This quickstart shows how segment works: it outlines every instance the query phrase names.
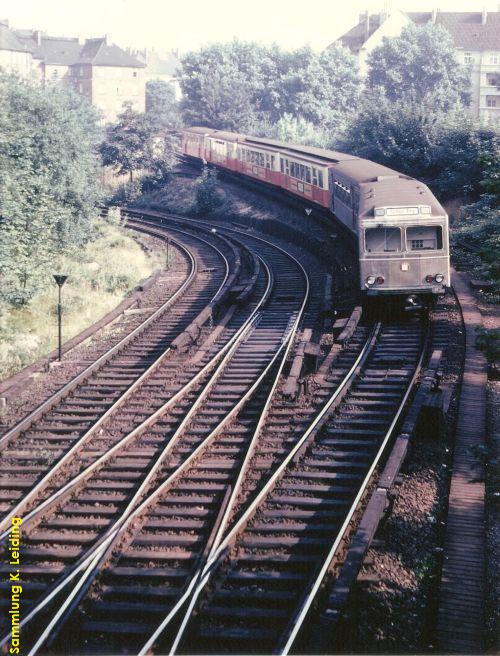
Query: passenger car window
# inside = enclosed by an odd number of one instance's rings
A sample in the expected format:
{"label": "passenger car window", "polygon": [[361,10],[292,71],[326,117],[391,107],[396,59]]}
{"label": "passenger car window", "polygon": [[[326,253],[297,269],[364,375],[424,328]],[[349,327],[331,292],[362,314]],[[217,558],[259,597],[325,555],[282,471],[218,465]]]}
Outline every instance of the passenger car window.
{"label": "passenger car window", "polygon": [[406,249],[410,251],[425,250],[438,250],[442,249],[442,226],[416,226],[406,228]]}
{"label": "passenger car window", "polygon": [[399,228],[389,227],[378,227],[376,228],[367,228],[365,231],[365,248],[367,252],[373,252],[377,253],[388,252],[397,252],[401,251],[401,231]]}

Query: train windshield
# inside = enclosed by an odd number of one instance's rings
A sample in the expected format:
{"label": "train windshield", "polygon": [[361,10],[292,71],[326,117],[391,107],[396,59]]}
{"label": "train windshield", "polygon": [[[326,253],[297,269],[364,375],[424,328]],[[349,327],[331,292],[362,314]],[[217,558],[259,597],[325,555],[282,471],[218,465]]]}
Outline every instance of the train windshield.
{"label": "train windshield", "polygon": [[442,231],[442,226],[416,226],[406,228],[406,247],[408,251],[427,250],[439,250],[443,248]]}
{"label": "train windshield", "polygon": [[365,231],[365,248],[367,252],[381,253],[386,252],[397,252],[401,251],[401,232],[400,228],[390,227],[378,227],[374,228],[367,228]]}

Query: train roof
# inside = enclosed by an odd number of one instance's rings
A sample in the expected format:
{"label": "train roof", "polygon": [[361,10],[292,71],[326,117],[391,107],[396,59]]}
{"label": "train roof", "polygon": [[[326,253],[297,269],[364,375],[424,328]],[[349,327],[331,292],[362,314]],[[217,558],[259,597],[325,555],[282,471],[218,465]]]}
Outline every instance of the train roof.
{"label": "train roof", "polygon": [[259,144],[274,147],[282,151],[287,151],[298,155],[305,154],[324,161],[325,164],[351,160],[358,160],[359,158],[353,155],[338,152],[310,146],[293,144],[286,142],[271,139],[246,136],[246,141],[250,143]]}
{"label": "train roof", "polygon": [[235,142],[246,141],[246,136],[242,134],[219,130],[215,130],[210,134],[208,134],[208,137],[213,138],[219,138],[226,141]]}
{"label": "train roof", "polygon": [[212,133],[216,132],[216,130],[212,128],[200,126],[193,126],[195,127],[184,128],[185,133],[186,132],[192,132],[192,133],[208,135]]}
{"label": "train roof", "polygon": [[359,216],[366,218],[374,218],[374,208],[383,207],[395,207],[430,206],[432,216],[447,214],[444,209],[427,186],[423,183],[415,179],[400,175],[396,179],[392,177],[384,178],[373,183],[368,182],[360,184]]}

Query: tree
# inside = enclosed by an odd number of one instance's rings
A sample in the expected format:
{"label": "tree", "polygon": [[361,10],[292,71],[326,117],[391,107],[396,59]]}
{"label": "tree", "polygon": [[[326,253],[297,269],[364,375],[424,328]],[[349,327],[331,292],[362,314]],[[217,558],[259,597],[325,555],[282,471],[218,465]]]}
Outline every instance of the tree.
{"label": "tree", "polygon": [[393,101],[405,99],[420,102],[432,98],[434,108],[449,109],[459,102],[467,104],[469,100],[469,76],[466,68],[460,65],[455,58],[453,42],[450,33],[440,26],[429,24],[419,27],[412,23],[404,28],[399,37],[383,39],[382,45],[374,49],[368,58],[368,87],[372,89],[379,87],[383,89],[387,98]]}
{"label": "tree", "polygon": [[337,136],[345,129],[347,117],[357,105],[360,93],[360,82],[356,63],[352,54],[344,47],[337,45],[317,54],[308,47],[297,51],[293,65],[283,81],[284,95],[289,98],[291,113],[296,117],[301,117],[323,130],[328,130],[332,136]]}
{"label": "tree", "polygon": [[149,168],[153,160],[153,136],[154,130],[151,122],[146,115],[133,110],[130,103],[126,103],[123,111],[118,117],[118,121],[108,127],[106,139],[102,144],[100,150],[104,166],[113,166],[119,175],[129,174],[130,184],[134,179],[134,173],[140,170]]}
{"label": "tree", "polygon": [[170,129],[181,127],[181,121],[179,113],[178,103],[175,97],[175,91],[172,85],[160,79],[156,79],[146,82],[146,113],[153,125],[159,129],[163,128]]}
{"label": "tree", "polygon": [[323,129],[338,130],[344,127],[345,118],[356,102],[358,95],[358,81],[354,58],[347,50],[338,46],[317,55],[309,46],[285,53],[276,45],[267,47],[254,43],[234,41],[228,44],[216,44],[188,54],[183,58],[180,81],[183,97],[181,105],[186,124],[196,124],[245,132],[267,133],[269,126],[276,124],[285,114],[304,119]]}
{"label": "tree", "polygon": [[475,124],[472,118],[466,118],[462,111],[438,111],[434,109],[435,103],[431,95],[421,102],[402,100],[391,102],[380,90],[365,97],[358,113],[351,122],[342,148],[359,156],[370,159],[427,182],[441,198],[448,198],[468,196],[474,198],[483,192],[482,183],[485,173],[485,159],[493,162],[498,151],[498,136],[494,130]]}
{"label": "tree", "polygon": [[252,84],[231,58],[228,45],[210,46],[196,53],[189,53],[182,61],[182,73],[180,81],[183,96],[181,106],[185,123],[189,125],[205,125],[217,128],[238,131],[245,131],[255,119],[255,108],[253,98],[254,91]]}
{"label": "tree", "polygon": [[11,76],[0,74],[0,296],[11,303],[25,304],[54,271],[54,262],[59,255],[78,249],[90,236],[90,221],[100,200],[98,146],[101,135],[95,110],[81,97],[69,90],[55,85],[45,87]]}
{"label": "tree", "polygon": [[327,133],[318,129],[310,122],[301,117],[298,118],[290,114],[284,114],[273,127],[270,135],[280,140],[297,144],[302,144],[311,145],[319,147],[326,147],[329,145],[330,137]]}

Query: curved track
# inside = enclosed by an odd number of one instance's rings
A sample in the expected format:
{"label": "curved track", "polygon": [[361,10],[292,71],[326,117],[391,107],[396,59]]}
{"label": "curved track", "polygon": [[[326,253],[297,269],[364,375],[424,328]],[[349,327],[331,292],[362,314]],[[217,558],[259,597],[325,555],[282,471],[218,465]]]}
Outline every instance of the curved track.
{"label": "curved track", "polygon": [[184,347],[156,367],[145,380],[151,398],[132,395],[126,405],[80,453],[77,465],[60,472],[27,517],[23,561],[26,597],[24,624],[29,626],[30,655],[46,649],[69,653],[163,653],[168,650],[192,653],[287,653],[297,641],[333,564],[358,519],[420,365],[424,341],[421,324],[359,326],[346,347],[313,382],[318,385],[293,402],[283,394],[297,331],[304,319],[313,327],[322,305],[302,264],[289,252],[258,236],[218,227],[215,235],[199,222],[151,214],[146,220],[135,212],[132,226],[158,234],[167,228],[183,241],[206,239],[224,244],[233,268],[224,290],[216,293],[220,310],[210,313],[210,323],[186,326],[178,343]]}
{"label": "curved track", "polygon": [[[254,280],[252,294],[243,308],[232,315],[204,355],[209,361],[200,373],[209,379],[201,378],[188,392],[195,392],[198,397],[195,403],[187,397],[179,397],[169,414],[161,413],[152,429],[148,426],[129,439],[121,452],[115,451],[112,458],[53,503],[40,517],[34,518],[25,542],[24,575],[29,577],[26,588],[34,593],[33,608],[70,575],[72,582],[88,562],[89,556],[104,553],[104,547],[112,548],[116,531],[143,496],[163,479],[167,480],[178,473],[182,462],[199,447],[208,448],[215,434],[232,425],[237,416],[241,426],[234,427],[233,448],[238,445],[241,453],[251,434],[251,420],[255,420],[255,410],[246,409],[249,401],[262,405],[262,387],[268,385],[291,345],[308,296],[308,284],[304,271],[296,261],[284,252],[268,244],[258,253],[263,265]],[[230,346],[221,361],[217,361],[221,346],[220,340]],[[217,366],[215,373],[204,371],[213,360]],[[240,411],[249,412],[250,420],[239,419]],[[89,530],[87,516],[92,513],[93,525]],[[179,485],[190,489],[184,478]],[[265,261],[272,256],[272,267]],[[203,483],[193,481],[192,488]]]}

